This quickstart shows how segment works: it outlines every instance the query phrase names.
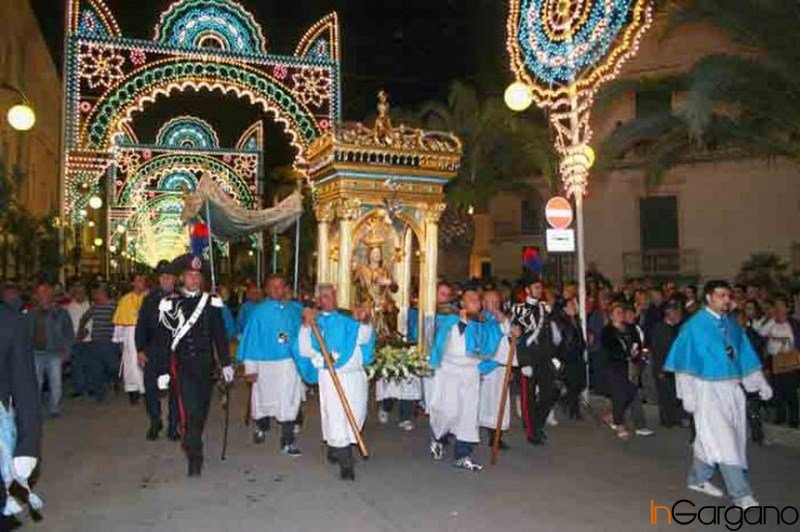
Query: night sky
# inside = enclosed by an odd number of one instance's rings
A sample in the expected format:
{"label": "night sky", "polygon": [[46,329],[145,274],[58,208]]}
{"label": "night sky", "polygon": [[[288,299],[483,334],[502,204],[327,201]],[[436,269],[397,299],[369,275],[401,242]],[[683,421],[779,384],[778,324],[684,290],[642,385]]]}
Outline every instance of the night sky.
{"label": "night sky", "polygon": [[[390,93],[393,105],[413,110],[428,99],[446,99],[448,84],[455,78],[472,82],[485,93],[500,94],[511,76],[505,70],[504,28],[506,3],[499,0],[243,0],[242,4],[251,11],[264,30],[270,53],[290,55],[306,29],[330,11],[336,10],[339,15],[342,43],[343,107],[345,120],[362,120],[375,111],[375,94],[382,87]],[[250,106],[246,101],[205,92],[199,95],[187,93],[160,100],[136,118],[134,128],[143,142],[152,141],[158,126],[171,116],[189,112],[207,120],[218,129],[223,147],[232,146],[239,134],[251,123],[262,116],[260,109]],[[105,0],[115,15],[125,37],[152,39],[153,29],[162,13],[171,2],[167,0]],[[31,0],[58,66],[61,62],[65,0]],[[280,148],[287,143],[271,119],[264,117],[268,136],[273,137],[267,150],[268,166],[289,163],[290,155]]]}

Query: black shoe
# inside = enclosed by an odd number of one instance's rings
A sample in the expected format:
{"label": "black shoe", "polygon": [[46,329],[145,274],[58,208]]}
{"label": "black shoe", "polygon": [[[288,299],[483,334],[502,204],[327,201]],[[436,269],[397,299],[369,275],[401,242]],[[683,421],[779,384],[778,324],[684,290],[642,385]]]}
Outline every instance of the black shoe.
{"label": "black shoe", "polygon": [[74,392],[71,395],[72,398],[79,398],[85,395],[84,394],[83,392],[76,392],[78,391]]}
{"label": "black shoe", "polygon": [[534,430],[533,435],[527,438],[528,442],[535,446],[542,446],[546,444],[547,437],[543,430]]}
{"label": "black shoe", "polygon": [[261,444],[265,442],[266,438],[266,432],[262,430],[258,429],[257,428],[254,432],[253,436],[253,440],[255,444]]}
{"label": "black shoe", "polygon": [[178,441],[182,438],[177,430],[171,430],[168,436],[170,440],[176,442]]}
{"label": "black shoe", "polygon": [[510,449],[510,447],[505,441],[501,439],[498,446],[498,449],[502,451],[506,451]]}
{"label": "black shoe", "polygon": [[154,420],[156,421],[151,421],[151,425],[147,432],[146,437],[147,441],[152,441],[157,440],[163,427],[162,421],[158,420]]}
{"label": "black shoe", "polygon": [[129,392],[128,395],[130,404],[132,405],[136,405],[139,403],[140,397],[140,393],[138,392]]}
{"label": "black shoe", "polygon": [[346,467],[340,467],[340,480],[346,480],[355,481],[355,475],[353,466]]}
{"label": "black shoe", "polygon": [[203,458],[189,458],[188,467],[188,477],[200,477],[202,472]]}

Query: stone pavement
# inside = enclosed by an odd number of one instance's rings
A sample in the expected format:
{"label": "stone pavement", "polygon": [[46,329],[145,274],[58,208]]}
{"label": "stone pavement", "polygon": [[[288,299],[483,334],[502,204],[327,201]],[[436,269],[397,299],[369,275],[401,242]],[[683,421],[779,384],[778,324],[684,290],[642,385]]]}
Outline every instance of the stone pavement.
{"label": "stone pavement", "polygon": [[[52,531],[317,531],[389,532],[568,531],[725,530],[722,526],[665,526],[663,513],[660,526],[650,526],[650,501],[669,506],[681,498],[691,498],[698,506],[723,503],[686,492],[683,484],[690,455],[688,431],[678,428],[657,430],[654,437],[621,442],[594,421],[563,422],[550,430],[550,444],[536,449],[525,442],[517,419],[512,425],[511,450],[501,455],[499,464],[476,474],[453,469],[449,461],[435,463],[429,458],[427,421],[420,420],[416,431],[404,433],[394,425],[379,426],[372,412],[365,435],[373,456],[357,464],[355,484],[338,481],[336,466],[327,465],[322,451],[315,396],[309,399],[306,426],[297,441],[305,456],[293,459],[280,454],[274,428],[265,444],[256,447],[242,421],[244,386],[239,383],[232,413],[228,461],[221,463],[222,412],[215,398],[206,433],[206,465],[202,479],[187,479],[185,462],[178,445],[165,439],[145,442],[147,423],[143,406],[132,407],[121,396],[104,405],[87,399],[67,401],[62,418],[46,421],[43,468],[38,488],[46,502],[45,521],[29,529]],[[765,504],[783,506],[800,502],[800,450],[776,445],[751,450],[752,480],[756,496]],[[474,455],[487,464],[488,450],[484,445]],[[753,529],[768,531],[777,530],[773,525]]]}

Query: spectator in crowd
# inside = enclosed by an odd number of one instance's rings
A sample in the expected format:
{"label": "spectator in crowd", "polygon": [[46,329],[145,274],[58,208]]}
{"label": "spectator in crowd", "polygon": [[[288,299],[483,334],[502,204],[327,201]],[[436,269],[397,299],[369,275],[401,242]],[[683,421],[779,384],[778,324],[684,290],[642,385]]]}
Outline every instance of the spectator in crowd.
{"label": "spectator in crowd", "polygon": [[676,393],[674,373],[664,373],[663,366],[670,349],[677,336],[684,313],[684,309],[678,300],[672,299],[664,306],[665,314],[664,319],[653,327],[651,334],[650,348],[651,360],[651,370],[655,377],[658,401],[660,425],[668,428],[680,423],[683,417]]}
{"label": "spectator in crowd", "polygon": [[70,348],[74,339],[74,329],[69,315],[66,310],[55,305],[53,287],[46,283],[40,283],[35,290],[36,304],[26,315],[27,334],[33,347],[35,365],[38,384],[42,393],[45,377],[48,383],[49,397],[46,408],[47,414],[52,417],[57,417],[60,413],[62,389],[62,367],[64,362],[68,357]]}
{"label": "spectator in crowd", "polygon": [[797,355],[798,348],[800,348],[800,325],[789,317],[789,310],[787,301],[783,299],[776,299],[774,309],[774,317],[761,326],[760,333],[767,339],[766,350],[769,356],[773,374],[773,384],[775,393],[774,400],[776,411],[776,424],[787,424],[793,428],[797,428],[800,421],[800,410],[798,402],[798,387],[800,387],[800,366]]}
{"label": "spectator in crowd", "polygon": [[559,347],[561,351],[561,357],[565,364],[564,375],[566,390],[564,401],[570,419],[582,419],[579,404],[579,397],[586,386],[586,367],[584,359],[584,351],[586,346],[578,313],[579,309],[577,298],[570,298],[565,301],[563,310],[558,317],[557,324],[561,331],[562,342]]}
{"label": "spectator in crowd", "polygon": [[107,395],[109,383],[117,380],[121,353],[118,344],[113,342],[115,325],[112,320],[116,310],[116,303],[109,298],[108,288],[102,284],[93,291],[93,303],[89,310],[82,319],[78,339],[85,342],[84,346],[85,372],[87,376],[87,391],[99,401],[104,400]]}

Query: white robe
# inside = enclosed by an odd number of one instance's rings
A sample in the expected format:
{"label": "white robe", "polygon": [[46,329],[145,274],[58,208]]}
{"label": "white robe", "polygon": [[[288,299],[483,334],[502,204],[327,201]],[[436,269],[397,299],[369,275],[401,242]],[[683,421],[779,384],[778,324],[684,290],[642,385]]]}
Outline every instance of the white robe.
{"label": "white robe", "polygon": [[422,383],[420,378],[415,376],[411,376],[402,380],[396,380],[380,379],[376,380],[375,393],[377,402],[386,399],[394,399],[415,401],[421,399],[422,395]]}
{"label": "white robe", "polygon": [[251,418],[255,420],[273,416],[278,422],[286,422],[293,421],[297,418],[304,391],[304,386],[292,358],[283,360],[263,361],[245,360],[245,374],[257,374],[257,379],[253,386],[251,396]]}
{"label": "white robe", "polygon": [[136,326],[125,326],[117,325],[114,330],[113,337],[113,342],[122,344],[122,353],[120,373],[123,379],[124,392],[137,392],[144,393],[143,371],[138,362],[138,352],[136,348],[135,337],[135,332]]}
{"label": "white robe", "polygon": [[676,373],[676,383],[677,395],[683,402],[684,408],[694,416],[696,435],[693,447],[695,457],[705,463],[711,465],[722,464],[731,465],[747,469],[747,430],[746,399],[741,384],[749,392],[754,392],[768,386],[760,369],[741,379],[715,380],[706,380],[684,373]]}
{"label": "white robe", "polygon": [[[340,448],[358,443],[356,437],[350,426],[343,407],[328,370],[323,368],[319,370],[319,386],[320,408],[323,440],[331,447]],[[367,412],[369,383],[364,368],[360,345],[368,342],[372,334],[372,325],[360,325],[358,332],[358,337],[354,351],[350,359],[344,366],[336,371],[360,431],[363,427]],[[312,347],[310,327],[301,326],[298,339],[300,354],[305,357],[314,359],[322,355]]]}
{"label": "white robe", "polygon": [[[494,360],[500,364],[496,369],[481,377],[479,409],[479,426],[496,430],[498,413],[502,395],[510,344],[505,337],[499,344],[495,354]],[[509,429],[511,415],[510,410],[511,399],[509,394],[506,400],[501,430],[505,431]],[[510,328],[510,322],[506,321],[500,325],[504,335],[508,335]],[[515,357],[512,366],[518,365]]]}
{"label": "white robe", "polygon": [[439,439],[448,434],[453,434],[458,440],[470,443],[479,443],[478,413],[480,388],[480,375],[478,367],[480,359],[467,356],[466,351],[465,336],[459,333],[457,324],[450,329],[444,350],[441,365],[436,372],[429,401],[430,421],[434,437]]}

